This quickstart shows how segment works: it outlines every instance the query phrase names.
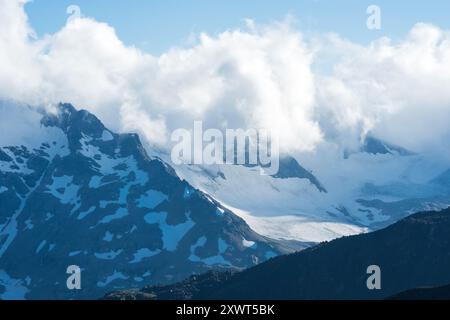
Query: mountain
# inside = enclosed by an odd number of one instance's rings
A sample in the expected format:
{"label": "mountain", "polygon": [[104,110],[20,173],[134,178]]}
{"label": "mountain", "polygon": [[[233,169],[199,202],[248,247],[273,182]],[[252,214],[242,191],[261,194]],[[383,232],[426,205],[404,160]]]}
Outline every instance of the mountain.
{"label": "mountain", "polygon": [[166,286],[159,286],[147,287],[143,289],[129,289],[112,292],[105,295],[104,300],[187,300],[196,299],[200,296],[203,296],[203,293],[211,290],[215,290],[220,284],[225,283],[231,279],[237,273],[230,271],[219,272],[217,271],[213,271],[199,275],[195,275],[177,284]]}
{"label": "mountain", "polygon": [[[148,156],[136,134],[116,134],[109,130],[93,115],[86,111],[78,111],[69,104],[60,104],[54,112],[50,112],[24,107],[38,123],[31,122],[33,126],[18,145],[1,145],[0,150],[0,299],[14,298],[41,299],[87,299],[100,297],[105,293],[120,288],[140,287],[144,284],[170,283],[213,269],[243,269],[257,264],[280,254],[303,248],[302,243],[273,241],[256,233],[241,219],[207,195],[197,190],[184,180],[180,179],[172,168],[160,159]],[[72,264],[82,268],[82,291],[69,291],[66,286],[66,268]],[[16,107],[4,102],[0,107],[2,114],[7,114]],[[13,121],[19,125],[23,119],[19,118]]]}
{"label": "mountain", "polygon": [[[327,192],[320,182],[314,174],[302,167],[295,158],[288,154],[284,153],[279,155],[279,162],[278,164],[279,168],[277,173],[271,175],[272,178],[279,179],[295,179],[306,180],[320,192]],[[249,153],[249,148],[246,144],[245,153],[245,164],[238,164],[238,159],[237,146],[235,149],[233,162],[235,166],[243,166],[247,168],[253,169],[265,168],[260,163],[256,165],[249,163],[250,156]],[[221,178],[225,180],[227,179],[221,172],[214,178]],[[224,157],[224,164],[226,161],[226,157]],[[224,148],[224,154],[226,151]],[[259,153],[258,156],[259,159]]]}
{"label": "mountain", "polygon": [[[413,215],[385,229],[373,233],[343,238],[316,246],[294,254],[278,257],[240,273],[219,275],[211,273],[198,277],[193,277],[178,284],[162,287],[147,287],[138,292],[154,299],[211,299],[276,300],[281,299],[294,300],[301,299],[384,299],[413,287],[434,287],[450,283],[450,212],[450,208],[439,212],[424,212]],[[366,285],[369,275],[365,272],[372,264],[381,268],[381,290],[369,290]],[[124,291],[112,293],[106,297],[113,299],[122,298],[137,299],[136,292]]]}
{"label": "mountain", "polygon": [[[241,217],[259,234],[275,239],[292,240],[317,243],[338,238],[382,229],[416,212],[444,209],[450,205],[450,175],[448,174],[449,164],[437,163],[425,154],[416,153],[377,138],[369,134],[355,151],[346,153],[338,146],[329,143],[320,147],[314,152],[294,154],[282,154],[279,161],[280,167],[278,173],[269,176],[261,175],[259,166],[241,165],[225,165],[209,166],[195,165],[174,167],[178,174],[196,188],[206,193]],[[163,154],[159,156],[170,162]]]}
{"label": "mountain", "polygon": [[422,288],[418,288],[406,291],[398,294],[390,298],[390,300],[402,300],[406,301],[417,300],[450,300],[450,285],[446,285],[448,286]]}
{"label": "mountain", "polygon": [[369,135],[364,140],[364,142],[359,151],[374,155],[381,154],[387,155],[390,154],[395,154],[403,156],[410,156],[414,154],[406,149],[389,143],[381,140]]}
{"label": "mountain", "polygon": [[289,155],[285,155],[280,158],[279,169],[278,173],[272,176],[275,178],[280,179],[306,179],[320,191],[326,193],[327,191],[321,184],[317,178],[310,172],[301,166],[296,159]]}
{"label": "mountain", "polygon": [[432,180],[431,183],[444,188],[448,191],[450,191],[450,169],[447,170]]}

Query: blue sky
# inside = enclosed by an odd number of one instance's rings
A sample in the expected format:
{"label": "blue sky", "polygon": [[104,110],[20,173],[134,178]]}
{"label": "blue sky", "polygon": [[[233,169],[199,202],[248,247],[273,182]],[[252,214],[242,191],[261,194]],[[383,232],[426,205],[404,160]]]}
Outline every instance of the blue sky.
{"label": "blue sky", "polygon": [[[277,20],[281,20],[289,14],[296,18],[298,26],[301,30],[308,32],[325,32],[334,31],[353,41],[365,43],[381,36],[388,36],[395,39],[402,38],[416,22],[431,22],[445,29],[450,29],[450,1],[446,0],[413,1],[399,0],[286,0],[271,1],[265,0],[128,0],[34,0],[25,6],[32,25],[39,35],[55,32],[64,25],[67,18],[66,8],[73,4],[80,7],[84,16],[88,16],[107,23],[115,27],[120,38],[127,44],[132,44],[148,52],[155,54],[163,52],[173,45],[183,45],[191,32],[206,32],[214,34],[243,25],[243,18],[252,18],[258,23],[262,24]],[[382,31],[370,31],[365,26],[367,17],[366,8],[371,4],[376,4],[382,8]]]}

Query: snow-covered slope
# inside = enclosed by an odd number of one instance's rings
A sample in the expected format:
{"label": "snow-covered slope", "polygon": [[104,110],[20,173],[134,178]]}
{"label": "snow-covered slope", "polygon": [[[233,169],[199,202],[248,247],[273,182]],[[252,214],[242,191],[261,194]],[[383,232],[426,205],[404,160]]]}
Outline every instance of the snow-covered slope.
{"label": "snow-covered slope", "polygon": [[422,155],[415,154],[399,147],[384,142],[373,137],[368,137],[359,150],[352,152],[340,152],[326,147],[312,154],[306,154],[296,158],[285,154],[280,160],[280,174],[272,176],[262,176],[258,167],[233,165],[207,166],[175,166],[179,174],[197,188],[209,194],[222,204],[241,216],[254,230],[266,236],[277,239],[290,239],[315,242],[326,241],[340,237],[374,230],[387,226],[412,213],[423,210],[446,208],[450,203],[449,175],[443,173],[450,165],[437,165]]}
{"label": "snow-covered slope", "polygon": [[[135,134],[116,134],[110,131],[93,115],[85,111],[77,111],[70,105],[60,105],[54,113],[38,113],[35,109],[20,108],[3,103],[0,108],[3,115],[18,109],[22,112],[10,120],[19,125],[24,121],[30,125],[16,130],[12,127],[5,134],[16,133],[15,137],[2,136],[0,151],[0,299],[21,298],[40,299],[97,298],[109,291],[119,288],[139,287],[145,284],[167,283],[184,279],[194,273],[201,273],[214,268],[246,268],[289,250],[283,243],[269,240],[252,231],[244,221],[225,208],[178,177],[173,169],[159,159],[149,157]],[[66,268],[72,264],[82,268],[82,291],[70,291],[66,286]]]}

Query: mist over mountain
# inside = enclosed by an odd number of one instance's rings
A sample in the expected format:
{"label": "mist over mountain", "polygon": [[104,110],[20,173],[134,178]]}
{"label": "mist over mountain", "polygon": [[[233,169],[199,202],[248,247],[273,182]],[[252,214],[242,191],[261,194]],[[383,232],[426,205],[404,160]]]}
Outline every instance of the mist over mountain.
{"label": "mist over mountain", "polygon": [[[448,164],[439,165],[425,154],[418,154],[369,135],[358,150],[334,153],[333,149],[323,149],[323,156],[312,154],[308,156],[296,157],[289,154],[281,154],[278,173],[270,176],[261,175],[259,166],[205,165],[175,166],[177,173],[197,188],[207,193],[247,221],[254,230],[270,238],[315,242],[327,241],[344,236],[362,233],[383,228],[415,212],[426,210],[443,209],[450,205],[450,190],[448,186]],[[158,155],[170,163],[170,158],[163,154]]]}

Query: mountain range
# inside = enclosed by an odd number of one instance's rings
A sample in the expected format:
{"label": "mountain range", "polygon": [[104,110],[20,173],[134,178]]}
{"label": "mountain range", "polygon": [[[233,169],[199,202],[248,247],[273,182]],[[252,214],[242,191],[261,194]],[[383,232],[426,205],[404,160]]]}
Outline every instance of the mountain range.
{"label": "mountain range", "polygon": [[[416,212],[445,209],[450,205],[449,164],[442,161],[438,163],[423,154],[418,154],[368,135],[357,149],[340,151],[331,145],[312,154],[293,155],[288,153],[281,153],[279,173],[271,176],[260,175],[260,167],[248,166],[212,165],[204,166],[200,165],[178,166],[174,168],[180,176],[196,188],[208,194],[245,220],[253,230],[269,238],[318,243],[338,238],[382,229]],[[167,162],[171,162],[169,158],[163,154],[158,155]]]}
{"label": "mountain range", "polygon": [[[119,288],[137,287],[143,284],[169,283],[182,280],[194,273],[201,273],[213,269],[244,269],[281,254],[304,248],[308,245],[297,242],[271,240],[256,233],[240,218],[209,196],[192,187],[189,183],[179,178],[169,165],[157,158],[148,157],[137,134],[116,134],[109,130],[93,115],[86,111],[78,111],[69,104],[60,104],[53,113],[43,110],[27,109],[39,123],[21,145],[4,146],[0,147],[0,299],[92,299]],[[82,269],[82,290],[70,291],[66,285],[66,268],[72,264]],[[9,105],[3,104],[1,112],[8,112]]]}
{"label": "mountain range", "polygon": [[[0,114],[10,116],[15,135],[1,127],[0,138],[0,299],[89,299],[101,297],[107,293],[130,289],[139,294],[161,297],[169,284],[178,287],[180,282],[194,275],[196,280],[209,286],[238,278],[236,297],[254,295],[252,281],[262,281],[258,276],[246,279],[244,269],[263,270],[276,261],[286,261],[275,268],[285,271],[287,278],[297,266],[300,271],[334,278],[328,269],[322,269],[320,259],[340,260],[339,256],[319,254],[319,264],[302,261],[331,246],[335,252],[353,251],[361,239],[371,239],[375,233],[358,237],[349,237],[379,230],[387,232],[392,224],[416,212],[447,208],[450,204],[450,169],[430,162],[426,157],[370,136],[356,150],[346,150],[335,163],[330,163],[326,155],[312,158],[285,153],[281,156],[279,173],[269,176],[261,176],[259,166],[239,165],[192,165],[172,166],[167,152],[153,147],[133,133],[118,134],[109,129],[93,114],[85,110],[78,110],[70,104],[60,104],[51,108],[41,108],[19,105],[9,101],[0,101]],[[68,290],[66,269],[73,264],[82,269],[82,290]],[[295,298],[323,298],[336,297],[336,291],[324,296],[323,287],[310,285],[307,292],[295,293]],[[414,283],[385,292],[393,294],[422,285],[443,285],[445,278],[433,283]],[[343,291],[342,297],[352,298],[361,293],[357,287],[348,286],[352,293]],[[368,252],[384,241],[384,235],[381,240],[366,242]],[[412,236],[408,240],[412,247],[398,247],[412,251],[417,244]],[[337,281],[356,281],[344,273]],[[196,292],[179,295],[183,298],[198,297]],[[349,255],[347,260],[341,262],[348,266],[355,257]],[[269,278],[276,271],[268,268],[265,275]],[[261,284],[255,283],[255,290],[262,295]],[[286,295],[295,292],[280,285]],[[211,292],[211,297],[219,297],[222,292]],[[223,289],[224,296],[234,292]],[[302,269],[309,265],[314,271]],[[322,244],[341,237],[328,245]],[[198,298],[205,292],[199,289]],[[415,232],[411,223],[411,236]],[[290,282],[295,277],[283,279]],[[192,278],[186,281],[191,286]]]}
{"label": "mountain range", "polygon": [[[194,276],[178,284],[167,286],[147,287],[143,289],[115,292],[106,296],[107,299],[143,299],[246,300],[341,300],[386,299],[397,296],[404,299],[437,295],[443,298],[448,297],[448,287],[418,291],[418,289],[401,293],[412,288],[427,287],[437,287],[450,282],[450,208],[439,212],[424,212],[413,215],[385,229],[372,233],[342,238],[307,249],[297,253],[278,257],[239,273],[221,273],[213,272],[199,276]],[[380,268],[381,290],[369,290],[367,284],[368,277],[367,268],[374,265]]]}

